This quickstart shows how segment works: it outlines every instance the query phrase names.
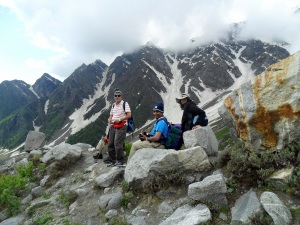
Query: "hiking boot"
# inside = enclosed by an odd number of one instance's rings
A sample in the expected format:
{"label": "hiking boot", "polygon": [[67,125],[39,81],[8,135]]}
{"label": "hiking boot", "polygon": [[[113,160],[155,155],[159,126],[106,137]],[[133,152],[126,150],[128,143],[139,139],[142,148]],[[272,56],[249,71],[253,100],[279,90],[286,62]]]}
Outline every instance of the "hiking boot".
{"label": "hiking boot", "polygon": [[107,167],[111,167],[115,166],[116,163],[112,161],[109,163],[107,163]]}
{"label": "hiking boot", "polygon": [[111,162],[111,161],[107,156],[104,160],[103,158],[103,162],[106,163],[106,164]]}
{"label": "hiking boot", "polygon": [[126,163],[120,162],[116,162],[114,165],[114,166],[121,167],[126,167]]}
{"label": "hiking boot", "polygon": [[101,153],[98,152],[94,154],[93,157],[95,159],[102,159],[103,157]]}

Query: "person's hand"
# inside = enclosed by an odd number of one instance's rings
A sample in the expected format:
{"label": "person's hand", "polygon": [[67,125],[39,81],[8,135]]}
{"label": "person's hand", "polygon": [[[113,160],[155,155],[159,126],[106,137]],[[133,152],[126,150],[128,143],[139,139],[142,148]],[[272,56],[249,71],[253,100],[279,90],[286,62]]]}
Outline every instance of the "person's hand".
{"label": "person's hand", "polygon": [[143,141],[147,139],[147,136],[141,133],[140,135],[139,133],[139,137],[141,141]]}
{"label": "person's hand", "polygon": [[202,126],[198,125],[195,125],[197,126],[192,127],[192,130],[194,130]]}
{"label": "person's hand", "polygon": [[115,123],[119,123],[123,122],[119,119],[118,119],[113,122]]}

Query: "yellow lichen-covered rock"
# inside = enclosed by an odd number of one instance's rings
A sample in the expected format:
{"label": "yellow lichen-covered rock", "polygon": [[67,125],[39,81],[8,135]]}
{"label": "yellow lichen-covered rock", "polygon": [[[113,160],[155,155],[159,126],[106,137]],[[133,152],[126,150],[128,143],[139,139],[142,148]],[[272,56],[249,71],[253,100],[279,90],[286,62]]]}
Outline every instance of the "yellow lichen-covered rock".
{"label": "yellow lichen-covered rock", "polygon": [[219,108],[219,112],[221,116],[225,121],[227,125],[232,127],[238,137],[244,141],[251,150],[273,150],[280,149],[294,140],[299,140],[300,136],[300,51],[289,57],[277,63],[272,65],[264,72],[241,86],[225,98],[224,105]]}

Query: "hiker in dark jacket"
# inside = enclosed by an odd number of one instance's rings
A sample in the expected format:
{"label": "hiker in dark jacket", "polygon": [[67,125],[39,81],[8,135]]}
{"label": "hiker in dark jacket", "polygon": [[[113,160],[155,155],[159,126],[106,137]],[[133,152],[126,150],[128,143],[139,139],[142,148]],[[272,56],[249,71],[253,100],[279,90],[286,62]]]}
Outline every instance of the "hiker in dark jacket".
{"label": "hiker in dark jacket", "polygon": [[176,98],[176,102],[180,104],[181,109],[183,109],[183,113],[181,121],[182,129],[183,132],[190,130],[195,129],[201,126],[207,126],[208,122],[205,111],[198,107],[190,98],[187,94],[183,93],[182,93],[180,97]]}

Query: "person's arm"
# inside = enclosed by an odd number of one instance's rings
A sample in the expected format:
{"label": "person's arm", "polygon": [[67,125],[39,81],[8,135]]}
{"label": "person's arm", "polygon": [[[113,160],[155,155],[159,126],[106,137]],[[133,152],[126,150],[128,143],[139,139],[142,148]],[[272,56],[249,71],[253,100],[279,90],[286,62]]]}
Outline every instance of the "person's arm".
{"label": "person's arm", "polygon": [[149,141],[152,142],[158,142],[160,140],[162,133],[158,131],[156,131],[155,136],[149,137],[145,139]]}
{"label": "person's arm", "polygon": [[201,117],[205,117],[205,111],[195,105],[190,105],[189,110],[189,112],[195,115],[199,115]]}
{"label": "person's arm", "polygon": [[113,123],[112,120],[113,115],[109,115],[111,116],[108,118],[108,123],[111,124]]}
{"label": "person's arm", "polygon": [[128,120],[131,116],[131,112],[126,112],[126,116],[120,118],[120,122],[124,120]]}

